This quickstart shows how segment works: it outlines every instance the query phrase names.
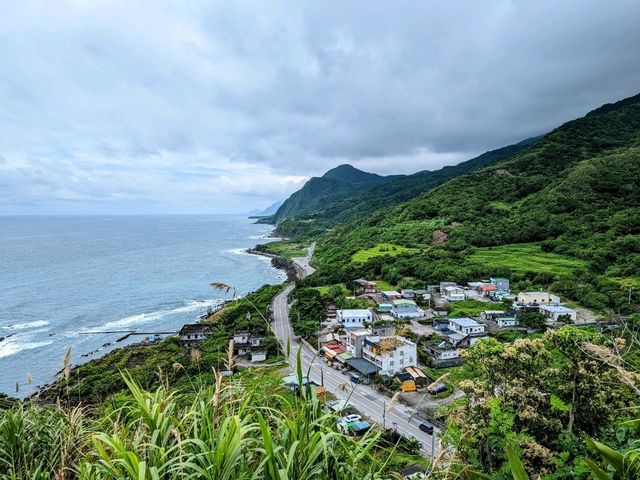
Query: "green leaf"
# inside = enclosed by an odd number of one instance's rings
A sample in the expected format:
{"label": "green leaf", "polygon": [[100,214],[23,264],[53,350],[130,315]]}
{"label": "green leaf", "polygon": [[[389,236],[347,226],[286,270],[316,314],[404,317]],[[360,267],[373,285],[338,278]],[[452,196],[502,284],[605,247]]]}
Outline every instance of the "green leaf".
{"label": "green leaf", "polygon": [[509,464],[514,480],[529,480],[529,476],[528,476],[524,467],[517,453],[512,445],[506,445],[506,452]]}
{"label": "green leaf", "polygon": [[587,445],[593,450],[597,451],[616,471],[621,472],[623,469],[623,455],[609,447],[599,442],[595,441],[591,439],[586,439]]}
{"label": "green leaf", "polygon": [[585,461],[588,466],[591,470],[594,477],[598,480],[612,480],[612,477],[610,476],[594,462],[590,459],[585,459]]}

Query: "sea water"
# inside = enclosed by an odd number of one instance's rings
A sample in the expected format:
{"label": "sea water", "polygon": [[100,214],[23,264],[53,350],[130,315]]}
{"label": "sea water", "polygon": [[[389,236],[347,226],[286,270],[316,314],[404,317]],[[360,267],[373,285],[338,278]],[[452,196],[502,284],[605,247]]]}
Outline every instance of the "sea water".
{"label": "sea water", "polygon": [[245,249],[267,241],[271,228],[240,216],[158,215],[159,216],[0,217],[0,337],[5,337],[0,343],[0,392],[21,397],[30,394],[37,386],[50,382],[61,368],[64,351],[71,345],[73,364],[87,361],[124,344],[143,341],[144,335],[134,335],[121,342],[115,342],[129,331],[148,333],[177,331],[183,324],[197,321],[200,316],[230,296],[209,286],[213,280],[233,285],[241,295],[268,283],[278,283],[284,280],[284,273],[271,267],[269,258],[247,254]]}

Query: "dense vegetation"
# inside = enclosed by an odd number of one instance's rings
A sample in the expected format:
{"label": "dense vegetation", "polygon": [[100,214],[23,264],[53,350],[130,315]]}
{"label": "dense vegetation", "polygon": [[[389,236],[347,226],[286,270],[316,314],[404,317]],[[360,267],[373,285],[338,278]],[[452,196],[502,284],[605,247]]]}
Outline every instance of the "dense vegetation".
{"label": "dense vegetation", "polygon": [[247,371],[228,378],[215,374],[211,382],[202,385],[194,379],[193,387],[177,390],[164,380],[152,391],[145,391],[127,376],[122,377],[128,388],[94,411],[83,408],[39,407],[29,403],[0,413],[0,479],[81,479],[85,480],[112,479],[276,479],[367,479],[388,477],[390,472],[417,458],[400,452],[398,443],[390,443],[373,432],[356,439],[336,431],[336,416],[326,412],[320,400],[310,392],[299,398],[281,386],[281,376],[275,371],[262,369],[258,372]]}
{"label": "dense vegetation", "polygon": [[[466,405],[457,409],[450,419],[445,437],[448,443],[455,446],[461,461],[496,478],[512,478],[505,448],[510,445],[519,452],[526,469],[535,479],[537,474],[547,479],[586,478],[590,469],[584,459],[590,454],[583,438],[593,438],[625,451],[638,443],[624,423],[637,418],[640,389],[638,345],[634,345],[636,332],[628,332],[612,339],[595,331],[564,327],[558,330],[549,330],[542,338],[520,339],[512,343],[501,343],[493,339],[483,340],[467,351],[467,373],[471,379],[458,383],[469,396]],[[636,471],[615,478],[634,478]]]}
{"label": "dense vegetation", "polygon": [[[533,145],[506,160],[470,174],[460,176],[406,203],[379,211],[370,217],[336,227],[320,238],[316,252],[318,272],[307,280],[309,285],[343,282],[363,276],[378,277],[397,283],[408,276],[430,284],[445,281],[464,281],[496,275],[509,277],[517,288],[549,288],[588,307],[600,310],[610,308],[624,312],[630,311],[629,290],[636,290],[640,271],[640,96],[636,96],[561,126]],[[394,256],[376,256],[363,263],[353,262],[353,255],[383,243],[420,249],[419,253]]]}

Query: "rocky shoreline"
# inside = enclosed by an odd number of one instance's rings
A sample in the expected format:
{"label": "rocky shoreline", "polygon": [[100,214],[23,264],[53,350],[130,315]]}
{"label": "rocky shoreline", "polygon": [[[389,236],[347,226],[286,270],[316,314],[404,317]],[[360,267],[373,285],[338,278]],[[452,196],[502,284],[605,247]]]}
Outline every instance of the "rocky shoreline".
{"label": "rocky shoreline", "polygon": [[272,254],[260,249],[261,245],[257,245],[256,247],[247,249],[247,253],[264,256],[271,259],[271,263],[274,268],[282,270],[286,273],[288,281],[295,281],[297,278],[297,272],[294,264],[292,261],[278,255]]}

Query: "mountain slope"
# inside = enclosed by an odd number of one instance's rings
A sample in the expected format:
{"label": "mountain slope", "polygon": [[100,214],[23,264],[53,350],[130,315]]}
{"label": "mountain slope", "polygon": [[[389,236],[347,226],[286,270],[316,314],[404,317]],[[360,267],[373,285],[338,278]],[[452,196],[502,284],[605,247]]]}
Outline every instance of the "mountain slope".
{"label": "mountain slope", "polygon": [[379,185],[398,177],[394,176],[386,177],[362,171],[350,165],[341,165],[328,171],[321,177],[313,177],[299,190],[291,195],[278,209],[272,219],[273,223],[278,223],[288,218],[308,216],[322,211],[337,201],[350,197],[358,190],[367,189],[374,185]]}
{"label": "mountain slope", "polygon": [[344,164],[327,171],[321,178],[338,180],[352,184],[383,184],[395,177],[391,176],[381,176],[377,174],[362,171],[348,164]]}
{"label": "mountain slope", "polygon": [[[366,220],[344,225],[325,235],[318,244],[316,282],[344,281],[362,276],[415,277],[422,282],[461,281],[493,275],[507,275],[523,284],[552,285],[555,290],[594,308],[609,307],[621,308],[617,278],[640,276],[640,94],[615,104],[603,106],[580,119],[569,122],[551,132],[533,146],[506,160],[469,174],[457,177],[428,192],[395,207],[379,211]],[[527,244],[532,252],[551,253],[578,260],[573,277],[565,278],[553,271],[541,276],[542,267],[535,266],[529,271],[518,270],[518,257],[514,258],[511,266],[497,268],[492,262],[477,263],[473,252],[490,253],[494,247],[496,259],[505,252],[500,247],[513,244]],[[377,257],[359,266],[350,260],[357,251],[373,247],[381,242],[421,248],[421,253],[413,256]]]}
{"label": "mountain slope", "polygon": [[342,165],[328,171],[321,177],[313,177],[298,191],[289,197],[271,220],[276,224],[288,220],[286,224],[279,226],[276,233],[282,236],[290,236],[299,230],[320,229],[350,220],[362,218],[381,208],[398,204],[408,200],[452,178],[507,158],[535,143],[541,137],[534,137],[515,144],[488,152],[454,166],[447,166],[435,171],[421,171],[411,175],[400,175],[382,176],[361,171],[350,165]]}
{"label": "mountain slope", "polygon": [[345,200],[336,202],[323,213],[323,218],[333,224],[364,217],[371,214],[381,208],[398,204],[411,199],[426,191],[439,185],[452,178],[492,164],[510,157],[538,141],[542,137],[533,137],[514,144],[498,149],[486,152],[479,156],[454,166],[447,166],[435,171],[421,171],[411,175],[401,176],[382,185],[373,187],[365,192],[360,192]]}

